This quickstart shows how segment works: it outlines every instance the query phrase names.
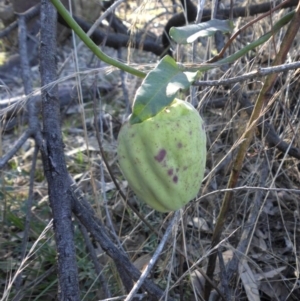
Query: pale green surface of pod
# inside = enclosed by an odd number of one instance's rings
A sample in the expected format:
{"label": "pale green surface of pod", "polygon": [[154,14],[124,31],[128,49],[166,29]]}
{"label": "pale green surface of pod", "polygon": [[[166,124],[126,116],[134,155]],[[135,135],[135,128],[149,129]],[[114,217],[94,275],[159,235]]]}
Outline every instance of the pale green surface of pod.
{"label": "pale green surface of pod", "polygon": [[181,100],[175,99],[170,105],[153,117],[146,120],[141,123],[131,125],[128,121],[122,126],[118,138],[118,156],[119,164],[123,174],[129,185],[139,198],[144,201],[153,208],[161,212],[166,212],[176,210],[182,207],[195,197],[199,190],[204,173],[206,160],[206,135],[203,122],[197,110],[190,104]]}

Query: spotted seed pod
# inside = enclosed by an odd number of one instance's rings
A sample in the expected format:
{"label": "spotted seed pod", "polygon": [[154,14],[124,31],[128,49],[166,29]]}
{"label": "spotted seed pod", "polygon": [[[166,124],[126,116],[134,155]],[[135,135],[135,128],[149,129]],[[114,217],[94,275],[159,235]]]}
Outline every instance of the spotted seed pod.
{"label": "spotted seed pod", "polygon": [[161,212],[166,212],[176,210],[182,207],[195,197],[199,190],[204,173],[206,158],[206,135],[203,122],[197,110],[190,104],[176,98],[170,105],[153,117],[146,120],[140,123],[132,124],[128,121],[122,126],[118,138],[118,156],[119,164],[123,174],[129,185],[139,198],[144,201],[153,208]]}

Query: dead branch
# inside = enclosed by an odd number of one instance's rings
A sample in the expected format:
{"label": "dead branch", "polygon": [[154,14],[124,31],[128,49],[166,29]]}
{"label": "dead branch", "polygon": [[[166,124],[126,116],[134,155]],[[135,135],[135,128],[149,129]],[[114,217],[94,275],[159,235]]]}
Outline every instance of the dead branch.
{"label": "dead branch", "polygon": [[[275,147],[283,153],[287,152],[291,156],[295,158],[300,159],[300,149],[292,146],[289,149],[289,144],[282,140],[277,134],[273,126],[261,117],[258,122],[258,129],[261,136],[266,139],[266,141],[270,147]],[[232,88],[231,93],[234,99],[238,100],[241,105],[246,111],[249,116],[251,116],[253,108],[253,104],[250,101],[246,93],[241,93],[241,88],[238,84]]]}
{"label": "dead branch", "polygon": [[103,274],[103,268],[99,262],[95,249],[92,243],[88,233],[85,227],[78,221],[80,231],[81,231],[83,237],[89,253],[91,259],[94,265],[95,270],[98,276],[98,280],[100,284],[103,289],[104,297],[106,298],[110,298],[111,296],[111,292],[110,292],[108,284]]}
{"label": "dead branch", "polygon": [[[116,267],[122,267],[128,278],[138,281],[141,275],[140,271],[132,264],[126,254],[122,252],[112,243],[103,225],[100,220],[96,216],[93,209],[90,205],[85,199],[83,195],[73,182],[73,180],[69,178],[69,183],[71,183],[69,187],[73,202],[73,211],[76,216],[80,221],[99,243],[104,251],[112,258],[115,263]],[[164,294],[164,291],[162,290],[149,279],[145,279],[144,283],[142,284],[142,288],[148,292],[155,300],[159,300]],[[169,298],[168,300],[174,300]]]}
{"label": "dead branch", "polygon": [[57,11],[49,0],[41,0],[41,23],[40,46],[40,62],[41,82],[42,86],[47,88],[42,90],[43,137],[45,147],[41,148],[44,169],[48,184],[49,198],[50,204],[52,211],[58,260],[58,281],[59,285],[58,300],[80,301],[80,297],[77,266],[74,241],[74,233],[72,219],[71,197],[68,193],[68,174],[64,154],[64,147],[60,123],[60,107],[57,86],[50,86],[57,79],[55,54],[56,52],[56,31]]}
{"label": "dead branch", "polygon": [[32,134],[32,131],[29,129],[27,129],[19,138],[11,148],[5,155],[0,158],[0,168],[1,170],[16,153],[22,146]]}
{"label": "dead branch", "polygon": [[237,76],[232,78],[216,80],[198,81],[197,81],[192,85],[199,86],[216,86],[225,85],[223,86],[230,85],[236,83],[245,81],[247,80],[265,76],[270,74],[283,72],[291,70],[300,68],[300,61],[296,61],[298,62],[289,63],[270,67],[262,68],[258,68],[260,69],[244,74],[245,75]]}
{"label": "dead branch", "polygon": [[[39,149],[39,143],[41,146],[42,142],[40,127],[35,109],[35,104],[29,100],[27,106],[28,113],[32,116],[29,122],[29,127],[35,137],[36,142],[32,164],[30,174],[30,182],[28,195],[26,215],[24,231],[24,235],[22,239],[21,250],[21,261],[23,261],[26,255],[26,252],[29,234],[31,218],[31,211],[33,200],[33,195],[34,177],[36,165],[37,157]],[[20,46],[19,49],[21,60],[22,72],[22,76],[24,88],[26,94],[30,94],[32,90],[31,71],[29,67],[29,62],[27,52],[27,46],[26,41],[27,33],[26,24],[24,16],[20,15],[18,16],[19,34],[19,42]],[[22,272],[20,272],[16,278],[15,284],[18,291],[21,285],[22,279]]]}
{"label": "dead branch", "polygon": [[[37,16],[40,12],[40,4],[38,4],[25,11],[27,12],[22,13],[22,14],[27,22],[28,21]],[[0,32],[0,38],[6,37],[10,32],[18,27],[18,22],[17,20],[13,22],[3,30],[1,31]]]}

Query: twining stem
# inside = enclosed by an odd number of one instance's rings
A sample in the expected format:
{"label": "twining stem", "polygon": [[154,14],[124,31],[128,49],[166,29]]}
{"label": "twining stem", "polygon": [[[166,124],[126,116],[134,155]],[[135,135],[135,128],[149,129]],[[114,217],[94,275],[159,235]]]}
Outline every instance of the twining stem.
{"label": "twining stem", "polygon": [[279,4],[275,7],[271,9],[267,12],[263,14],[260,15],[246,24],[240,28],[234,33],[232,35],[226,43],[222,50],[221,50],[219,54],[218,54],[206,63],[212,63],[217,61],[224,56],[225,52],[229,47],[232,43],[242,31],[244,31],[251,26],[267,16],[271,15],[272,13],[281,8],[289,2],[291,0],[286,0]]}
{"label": "twining stem", "polygon": [[260,45],[264,44],[266,42],[287,24],[291,21],[295,13],[293,10],[285,15],[278,21],[274,25],[271,30],[256,40],[246,45],[246,46],[227,57],[219,60],[215,62],[215,60],[211,60],[204,63],[198,64],[191,64],[177,65],[181,71],[189,71],[193,72],[198,71],[198,77],[201,77],[204,72],[223,65],[224,64],[230,64],[236,62],[240,58],[245,56],[249,51],[254,49]]}
{"label": "twining stem", "polygon": [[[277,73],[274,73],[267,76],[263,86],[258,96],[251,116],[244,133],[241,138],[241,144],[236,157],[231,173],[227,187],[229,190],[225,194],[212,238],[211,249],[213,249],[220,241],[222,231],[234,192],[231,189],[235,187],[240,173],[245,156],[253,136],[255,128],[264,108],[266,108],[268,103],[271,98],[271,90],[277,78]],[[272,65],[274,66],[282,64],[285,62],[287,54],[292,44],[300,26],[300,2],[299,2],[292,20],[291,21],[284,37],[279,51]],[[207,272],[207,276],[212,279],[213,277],[216,262],[217,252],[212,252],[209,257]],[[205,287],[205,295],[204,293],[205,301],[209,299],[211,288],[211,284],[206,280]]]}
{"label": "twining stem", "polygon": [[94,43],[82,29],[73,18],[68,11],[61,2],[60,0],[50,0],[65,21],[74,31],[78,36],[93,53],[101,60],[106,63],[110,65],[118,68],[124,71],[139,77],[143,79],[146,75],[146,73],[129,66],[119,61],[114,59],[102,52],[98,46]]}

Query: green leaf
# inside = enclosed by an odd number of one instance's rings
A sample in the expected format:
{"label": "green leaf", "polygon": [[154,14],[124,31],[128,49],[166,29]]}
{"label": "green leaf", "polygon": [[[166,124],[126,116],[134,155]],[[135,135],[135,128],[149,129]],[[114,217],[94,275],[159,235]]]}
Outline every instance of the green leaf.
{"label": "green leaf", "polygon": [[146,77],[137,91],[135,97],[132,114],[129,120],[130,124],[140,123],[149,118],[153,117],[167,106],[172,103],[177,93],[181,89],[188,89],[195,79],[197,72],[182,72],[173,58],[169,56],[165,56],[157,65]]}
{"label": "green leaf", "polygon": [[246,45],[246,46],[229,56],[213,63],[214,64],[193,64],[192,66],[188,65],[178,65],[182,72],[194,72],[198,70],[198,76],[195,80],[199,78],[201,75],[203,73],[214,68],[219,67],[223,64],[233,63],[237,61],[238,59],[242,57],[251,50],[252,50],[266,42],[273,36],[282,28],[291,21],[296,11],[292,11],[284,16],[277,22],[272,26],[272,30],[268,32],[256,40]]}
{"label": "green leaf", "polygon": [[228,20],[222,20],[214,19],[209,21],[198,24],[193,24],[181,27],[171,27],[169,32],[170,36],[173,40],[179,44],[183,44],[192,43],[200,37],[205,37],[214,35],[218,31],[225,33],[231,32],[233,29],[233,25],[232,21]]}

